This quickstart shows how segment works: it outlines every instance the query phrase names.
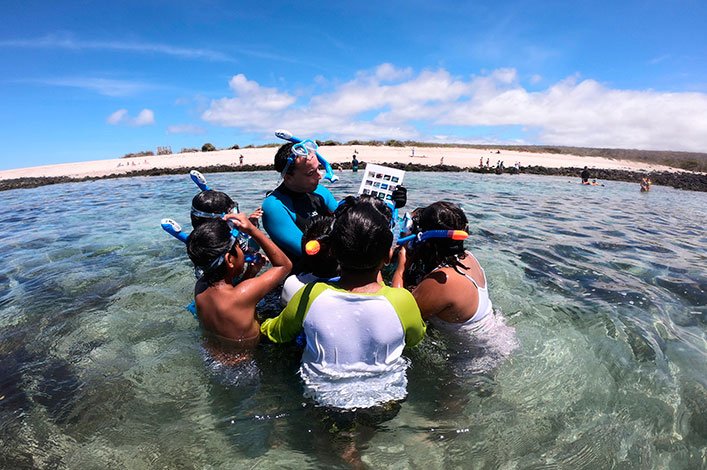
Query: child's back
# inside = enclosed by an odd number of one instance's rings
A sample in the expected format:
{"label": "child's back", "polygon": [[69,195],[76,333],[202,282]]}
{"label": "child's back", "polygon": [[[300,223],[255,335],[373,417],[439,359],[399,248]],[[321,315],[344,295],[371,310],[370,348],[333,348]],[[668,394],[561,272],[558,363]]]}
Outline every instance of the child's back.
{"label": "child's back", "polygon": [[[187,248],[190,259],[204,273],[195,286],[195,298],[198,317],[205,330],[221,338],[248,344],[256,344],[259,336],[259,325],[255,316],[255,307],[265,294],[277,286],[287,275],[292,267],[289,259],[261,232],[248,220],[245,214],[229,214],[225,218],[233,224],[237,230],[234,236],[227,221],[216,219],[205,222],[195,229],[189,237]],[[247,238],[241,235],[251,236],[263,249],[274,266],[259,277],[254,277],[263,265],[262,260],[246,264],[244,250],[247,250]]]}
{"label": "child's back", "polygon": [[387,287],[378,283],[378,272],[387,259],[392,239],[387,219],[370,204],[363,203],[352,206],[337,217],[331,236],[333,247],[341,268],[341,280],[336,283],[313,283],[300,290],[277,318],[266,320],[260,330],[275,342],[290,341],[304,328],[307,341],[300,372],[305,384],[305,395],[315,399],[318,404],[339,408],[365,408],[404,398],[406,394],[406,370],[408,362],[402,356],[403,347],[416,345],[424,335],[425,327],[414,299],[406,290]]}

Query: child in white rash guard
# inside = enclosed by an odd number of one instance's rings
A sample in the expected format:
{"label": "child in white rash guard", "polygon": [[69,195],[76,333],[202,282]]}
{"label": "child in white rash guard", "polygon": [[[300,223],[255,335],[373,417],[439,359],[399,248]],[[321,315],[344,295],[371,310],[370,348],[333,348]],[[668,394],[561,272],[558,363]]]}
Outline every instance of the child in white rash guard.
{"label": "child in white rash guard", "polygon": [[379,269],[388,261],[393,238],[387,219],[370,202],[362,201],[348,205],[337,217],[330,237],[333,249],[340,267],[341,279],[335,283],[313,282],[299,290],[278,317],[267,320],[261,325],[261,332],[275,342],[285,342],[293,339],[303,329],[307,340],[300,371],[305,387],[305,396],[311,398],[319,405],[342,409],[367,408],[402,399],[406,396],[408,360],[402,357],[403,348],[417,345],[424,337],[425,325],[412,295],[406,289],[383,286],[378,282]]}

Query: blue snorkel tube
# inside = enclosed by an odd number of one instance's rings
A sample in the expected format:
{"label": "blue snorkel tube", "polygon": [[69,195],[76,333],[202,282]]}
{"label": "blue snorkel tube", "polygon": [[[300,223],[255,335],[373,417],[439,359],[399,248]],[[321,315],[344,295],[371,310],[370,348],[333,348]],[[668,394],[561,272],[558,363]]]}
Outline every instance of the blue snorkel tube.
{"label": "blue snorkel tube", "polygon": [[181,226],[177,222],[172,219],[168,218],[161,219],[161,226],[166,232],[182,242],[186,244],[187,243],[188,235],[182,231]]}
{"label": "blue snorkel tube", "polygon": [[212,189],[207,185],[205,177],[197,170],[190,170],[190,176],[193,182],[198,186],[201,191],[207,191]]}
{"label": "blue snorkel tube", "polygon": [[469,237],[468,233],[462,230],[430,230],[399,238],[397,241],[397,245],[404,245],[412,242],[412,246],[430,239],[437,238],[446,238],[458,241],[462,241]]}
{"label": "blue snorkel tube", "polygon": [[[340,179],[335,175],[333,170],[331,166],[327,160],[317,151],[316,156],[320,164],[324,167],[325,171],[324,178],[328,180],[333,183],[334,183]],[[282,129],[275,131],[275,136],[279,138],[296,144],[301,142],[304,140],[299,138],[292,135],[289,131]]]}

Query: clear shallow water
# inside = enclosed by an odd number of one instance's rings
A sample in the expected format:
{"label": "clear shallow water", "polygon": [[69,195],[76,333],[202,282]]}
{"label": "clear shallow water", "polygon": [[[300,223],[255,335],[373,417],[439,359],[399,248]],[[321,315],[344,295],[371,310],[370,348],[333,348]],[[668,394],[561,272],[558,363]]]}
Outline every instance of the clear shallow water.
{"label": "clear shallow water", "polygon": [[[487,271],[492,300],[516,330],[520,348],[491,375],[462,376],[449,344],[434,331],[412,355],[408,398],[394,417],[352,442],[327,430],[320,414],[304,406],[298,381],[296,351],[265,346],[252,359],[230,369],[208,359],[194,318],[183,309],[192,295],[193,276],[183,247],[161,231],[158,220],[169,215],[187,226],[189,201],[197,190],[186,176],[123,179],[54,186],[0,193],[4,215],[0,229],[0,467],[198,467],[345,466],[343,458],[356,444],[362,461],[377,468],[608,468],[697,468],[706,466],[707,426],[707,266],[706,195],[660,187],[641,195],[637,185],[610,182],[607,187],[583,187],[565,178],[455,174],[413,173],[406,175],[410,208],[446,198],[461,202],[471,221],[470,247]],[[211,185],[236,197],[243,209],[254,209],[277,178],[274,173],[206,175]],[[337,197],[356,192],[360,177],[347,172],[332,190]]]}

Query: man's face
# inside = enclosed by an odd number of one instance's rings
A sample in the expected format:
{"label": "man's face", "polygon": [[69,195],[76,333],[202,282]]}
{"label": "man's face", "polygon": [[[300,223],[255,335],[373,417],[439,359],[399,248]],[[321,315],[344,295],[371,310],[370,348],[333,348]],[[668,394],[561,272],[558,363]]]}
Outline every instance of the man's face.
{"label": "man's face", "polygon": [[284,181],[287,188],[295,192],[310,193],[315,190],[321,177],[318,169],[319,163],[314,152],[310,152],[309,157],[299,157],[295,160],[292,174],[285,175]]}

